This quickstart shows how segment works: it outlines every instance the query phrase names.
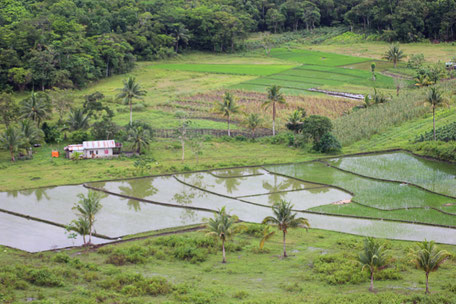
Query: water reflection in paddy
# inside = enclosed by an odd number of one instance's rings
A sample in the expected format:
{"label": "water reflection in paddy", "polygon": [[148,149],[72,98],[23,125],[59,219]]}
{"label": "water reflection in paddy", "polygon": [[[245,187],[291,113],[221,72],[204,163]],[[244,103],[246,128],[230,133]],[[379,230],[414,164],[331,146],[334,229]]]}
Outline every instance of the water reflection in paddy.
{"label": "water reflection in paddy", "polygon": [[176,176],[184,182],[203,189],[214,192],[233,197],[240,197],[253,195],[264,194],[293,190],[297,190],[320,187],[320,185],[302,182],[295,179],[288,178],[268,173],[263,175],[235,178],[218,178],[208,173],[197,173],[195,174],[184,174]]}
{"label": "water reflection in paddy", "polygon": [[[127,200],[118,196],[108,195],[104,195],[101,201],[103,207],[97,215],[96,221],[94,226],[97,233],[103,235],[113,238],[130,234],[134,234],[149,231],[182,226],[201,223],[204,218],[211,217],[213,213],[201,211],[179,208],[174,208],[146,203],[140,202],[136,200]],[[0,192],[0,209],[1,209],[53,222],[62,225],[66,225],[76,218],[75,212],[71,209],[75,203],[79,201],[78,193],[87,194],[88,190],[81,186],[64,186],[38,190],[44,194],[38,200],[34,192],[20,192],[16,193],[12,196],[5,192]]]}
{"label": "water reflection in paddy", "polygon": [[[80,236],[75,239],[69,239],[63,228],[36,221],[26,219],[21,217],[15,216],[0,212],[0,240],[0,244],[5,245],[29,252],[35,252],[73,246],[79,246],[83,244],[83,240]],[[96,237],[92,237],[92,243],[97,244],[108,242],[108,240],[101,239]]]}

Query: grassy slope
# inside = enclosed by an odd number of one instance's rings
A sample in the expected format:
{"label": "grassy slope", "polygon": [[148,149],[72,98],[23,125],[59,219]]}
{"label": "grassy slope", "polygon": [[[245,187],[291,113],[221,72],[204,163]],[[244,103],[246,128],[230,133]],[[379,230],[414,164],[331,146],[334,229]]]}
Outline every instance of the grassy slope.
{"label": "grassy slope", "polygon": [[[389,271],[401,277],[397,280],[375,281],[376,295],[368,292],[367,273],[362,282],[337,285],[328,283],[332,278],[344,279],[346,275],[361,274],[361,267],[356,264],[356,255],[361,251],[363,238],[327,231],[294,229],[289,232],[287,240],[290,257],[284,260],[279,258],[281,251],[281,234],[277,233],[265,246],[270,253],[262,254],[253,253],[252,249],[258,246],[259,239],[243,235],[235,236],[234,241],[242,246],[242,251],[227,253],[228,264],[220,264],[221,256],[220,251],[209,255],[206,261],[196,264],[175,259],[172,253],[174,249],[160,247],[149,241],[136,241],[114,246],[119,249],[124,248],[132,252],[149,246],[162,253],[148,257],[145,263],[131,264],[116,267],[106,264],[107,255],[92,251],[85,253],[76,248],[67,252],[74,259],[78,259],[83,263],[58,263],[53,260],[55,253],[29,254],[6,248],[0,251],[0,268],[19,263],[26,267],[50,270],[64,283],[64,287],[40,287],[27,283],[25,289],[7,290],[5,295],[14,298],[18,302],[23,302],[29,297],[48,299],[53,303],[57,300],[66,303],[94,303],[95,299],[104,303],[303,303],[404,303],[404,298],[414,297],[420,303],[420,298],[424,293],[424,273],[416,269],[410,264],[406,255],[413,246],[411,242],[387,241],[388,253],[395,258]],[[115,287],[111,284],[104,288],[101,282],[130,273],[139,273],[146,277],[164,277],[179,289],[167,295],[155,297],[130,295],[110,290]],[[448,290],[448,286],[454,286],[456,262],[449,260],[438,271],[430,276],[430,284],[433,298],[454,299],[455,295]],[[327,264],[327,274],[313,270],[315,260],[322,255],[341,258],[349,264],[339,265]],[[186,233],[189,237],[202,236],[204,232]],[[455,251],[455,246],[441,246],[451,252]]]}

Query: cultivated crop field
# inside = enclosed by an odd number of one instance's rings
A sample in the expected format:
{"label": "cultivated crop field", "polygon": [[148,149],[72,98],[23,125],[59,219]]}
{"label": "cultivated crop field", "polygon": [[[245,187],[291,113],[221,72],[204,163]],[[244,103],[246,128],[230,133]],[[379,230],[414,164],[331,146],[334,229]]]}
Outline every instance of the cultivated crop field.
{"label": "cultivated crop field", "polygon": [[[79,193],[87,194],[88,188],[103,194],[102,202],[103,208],[98,217],[95,228],[98,243],[109,242],[116,238],[159,230],[199,224],[225,205],[229,213],[238,215],[242,221],[258,223],[271,214],[271,206],[282,200],[288,200],[294,205],[293,209],[308,218],[314,228],[397,239],[419,240],[425,237],[447,243],[455,243],[453,230],[441,226],[456,227],[456,198],[435,192],[453,189],[456,167],[433,161],[424,160],[401,152],[354,157],[347,157],[293,164],[218,170],[162,176],[138,178],[126,180],[88,183],[84,186],[66,186],[18,191],[0,192],[0,211],[8,213],[2,224],[4,229],[9,232],[0,237],[1,244],[32,251],[68,246],[68,241],[57,237],[52,243],[46,242],[41,246],[20,238],[16,240],[11,233],[17,230],[18,222],[28,219],[35,225],[45,225],[50,235],[62,230],[75,216],[71,209]],[[395,170],[384,170],[388,166],[394,166],[394,162],[400,162],[404,168],[414,168],[410,172],[397,175],[395,181],[387,181],[385,174]],[[422,174],[429,175],[429,170],[433,170],[435,179],[429,178],[423,188],[409,181],[419,182]],[[399,222],[382,222],[377,219],[395,220]],[[373,176],[361,176],[359,172],[368,173]],[[437,227],[425,226],[415,224],[433,224]],[[367,225],[371,228],[367,231],[362,228]],[[363,162],[366,158],[374,161]],[[37,241],[46,236],[45,232]],[[379,164],[377,169],[371,164]]]}
{"label": "cultivated crop field", "polygon": [[455,211],[456,199],[452,193],[456,167],[449,164],[417,158],[405,152],[393,153],[341,158],[317,162],[299,164],[267,167],[271,171],[307,181],[328,184],[342,188],[354,194],[351,203],[319,206],[310,210],[328,213],[371,217],[452,226],[456,226],[456,215]]}

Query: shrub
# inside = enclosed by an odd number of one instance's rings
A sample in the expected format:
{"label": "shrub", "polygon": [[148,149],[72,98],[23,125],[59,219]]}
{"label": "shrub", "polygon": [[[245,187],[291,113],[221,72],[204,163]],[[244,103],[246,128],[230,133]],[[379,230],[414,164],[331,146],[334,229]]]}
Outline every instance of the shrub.
{"label": "shrub", "polygon": [[314,143],[314,150],[319,152],[326,153],[340,152],[341,150],[341,145],[340,143],[335,136],[330,133],[326,133],[326,134],[322,136],[320,141]]}
{"label": "shrub", "polygon": [[69,263],[71,259],[69,255],[65,253],[61,252],[59,253],[58,253],[52,258],[52,262],[53,261],[57,263],[62,263],[66,264]]}
{"label": "shrub", "polygon": [[25,279],[27,281],[34,285],[38,286],[47,287],[59,287],[63,286],[63,283],[61,279],[48,269],[44,268],[45,269],[31,269],[27,271]]}
{"label": "shrub", "polygon": [[314,262],[313,269],[319,275],[320,279],[331,285],[352,284],[356,284],[367,280],[366,274],[362,272],[360,267],[353,257],[347,256],[340,254],[329,254],[318,257]]}
{"label": "shrub", "polygon": [[81,143],[84,141],[90,140],[89,139],[89,134],[85,131],[79,130],[74,132],[73,132],[70,137],[71,141],[75,143]]}
{"label": "shrub", "polygon": [[204,262],[207,258],[207,250],[202,249],[186,245],[188,246],[181,246],[175,247],[175,248],[173,252],[174,257],[180,260],[185,260],[189,261],[193,263]]}
{"label": "shrub", "polygon": [[99,283],[99,286],[105,289],[109,289],[118,291],[124,294],[131,296],[140,296],[149,295],[153,296],[164,295],[168,294],[173,290],[173,286],[164,278],[160,277],[146,278],[139,274],[120,274],[113,278],[108,279],[103,281]]}
{"label": "shrub", "polygon": [[256,237],[263,237],[263,232],[266,226],[267,225],[257,224],[249,224],[242,226],[242,233],[245,234]]}
{"label": "shrub", "polygon": [[248,140],[247,137],[246,137],[243,135],[237,135],[236,137],[235,135],[235,140],[237,141],[244,142]]}
{"label": "shrub", "polygon": [[106,260],[106,264],[112,264],[118,266],[124,265],[128,263],[135,264],[142,264],[146,262],[148,257],[153,255],[155,253],[155,249],[151,247],[143,247],[136,245],[130,247],[124,248],[118,248],[112,251]]}
{"label": "shrub", "polygon": [[62,134],[59,128],[55,125],[52,126],[46,123],[45,121],[41,127],[41,128],[43,131],[44,135],[44,139],[46,143],[55,143],[62,140]]}

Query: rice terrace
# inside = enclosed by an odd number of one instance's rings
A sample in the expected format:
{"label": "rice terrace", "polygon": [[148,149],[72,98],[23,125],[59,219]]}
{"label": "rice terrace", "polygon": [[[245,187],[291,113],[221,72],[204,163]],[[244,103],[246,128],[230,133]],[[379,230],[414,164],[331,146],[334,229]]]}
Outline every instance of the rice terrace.
{"label": "rice terrace", "polygon": [[249,1],[220,0],[202,1],[13,0],[0,3],[0,303],[74,304],[207,303],[279,304],[298,303],[337,304],[448,304],[456,303],[456,41],[456,1],[279,0]]}

